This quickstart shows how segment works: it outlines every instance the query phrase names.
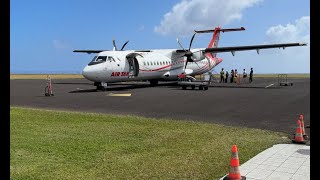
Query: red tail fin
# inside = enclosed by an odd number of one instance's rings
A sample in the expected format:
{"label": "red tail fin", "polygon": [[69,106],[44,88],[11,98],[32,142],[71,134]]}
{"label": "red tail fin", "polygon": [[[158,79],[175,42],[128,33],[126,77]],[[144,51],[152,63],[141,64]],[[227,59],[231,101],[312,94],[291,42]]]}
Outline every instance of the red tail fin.
{"label": "red tail fin", "polygon": [[208,48],[213,48],[218,46],[219,39],[220,33],[220,27],[218,27],[214,29],[214,32],[211,40],[208,46]]}
{"label": "red tail fin", "polygon": [[221,32],[239,31],[245,30],[245,28],[244,27],[238,28],[222,29],[219,27],[221,26],[217,27],[213,30],[204,30],[194,31],[197,33],[207,33],[214,32],[211,40],[208,46],[208,48],[213,48],[218,46],[219,39],[220,33]]}
{"label": "red tail fin", "polygon": [[[219,37],[221,32],[225,33],[223,32],[237,31],[241,31],[246,29],[243,27],[239,28],[221,29],[220,26],[212,30],[204,30],[194,31],[197,33],[208,33],[213,32],[213,35],[211,40],[208,46],[208,48],[213,48],[218,47]],[[212,66],[214,66],[220,63],[223,60],[220,58],[216,58],[216,53],[205,53],[206,58],[208,58],[213,61],[214,65]]]}

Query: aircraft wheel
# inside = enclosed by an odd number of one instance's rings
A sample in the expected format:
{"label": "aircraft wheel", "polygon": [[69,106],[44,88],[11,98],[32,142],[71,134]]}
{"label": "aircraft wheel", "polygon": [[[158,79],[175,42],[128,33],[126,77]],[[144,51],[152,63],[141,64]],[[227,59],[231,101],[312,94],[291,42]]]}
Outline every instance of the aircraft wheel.
{"label": "aircraft wheel", "polygon": [[158,85],[158,81],[156,80],[150,80],[150,85],[153,86],[157,86]]}
{"label": "aircraft wheel", "polygon": [[192,90],[196,89],[195,88],[195,85],[191,85]]}
{"label": "aircraft wheel", "polygon": [[203,86],[201,84],[199,87],[199,90],[203,90]]}
{"label": "aircraft wheel", "polygon": [[187,87],[186,86],[182,86],[182,89],[185,90],[186,90]]}
{"label": "aircraft wheel", "polygon": [[103,86],[97,86],[97,90],[106,91],[108,89]]}
{"label": "aircraft wheel", "polygon": [[208,86],[206,86],[205,85],[204,90],[208,90]]}

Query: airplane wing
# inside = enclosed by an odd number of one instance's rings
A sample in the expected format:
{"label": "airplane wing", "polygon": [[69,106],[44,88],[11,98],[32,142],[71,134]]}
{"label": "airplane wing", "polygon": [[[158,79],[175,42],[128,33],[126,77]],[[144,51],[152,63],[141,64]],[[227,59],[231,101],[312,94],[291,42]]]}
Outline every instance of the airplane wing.
{"label": "airplane wing", "polygon": [[[109,50],[75,50],[72,52],[85,53],[89,53],[87,54],[95,53],[99,53],[105,51],[111,51]],[[150,50],[136,50],[133,52],[153,52]]]}
{"label": "airplane wing", "polygon": [[72,52],[86,53],[90,54],[93,53],[99,53],[103,51],[110,51],[108,50],[75,50]]}
{"label": "airplane wing", "polygon": [[201,51],[206,52],[216,53],[225,52],[231,52],[234,56],[235,51],[255,50],[256,50],[258,54],[260,49],[278,48],[282,48],[296,46],[305,46],[308,44],[304,43],[287,43],[283,44],[274,44],[260,45],[242,46],[225,47],[207,48]]}

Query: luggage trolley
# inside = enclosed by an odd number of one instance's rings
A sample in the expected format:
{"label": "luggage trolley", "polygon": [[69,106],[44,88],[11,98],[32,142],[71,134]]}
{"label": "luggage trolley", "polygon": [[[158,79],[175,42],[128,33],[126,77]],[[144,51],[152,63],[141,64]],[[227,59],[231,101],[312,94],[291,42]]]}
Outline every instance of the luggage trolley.
{"label": "luggage trolley", "polygon": [[186,87],[191,87],[192,90],[196,89],[197,86],[199,89],[200,90],[208,90],[208,86],[209,87],[212,75],[211,73],[210,76],[210,77],[208,81],[194,81],[188,80],[188,79],[185,74],[180,74],[178,77],[178,85],[182,86],[182,89],[185,90],[188,88]]}
{"label": "luggage trolley", "polygon": [[288,85],[293,86],[293,83],[292,82],[288,82],[287,74],[278,74],[278,82],[279,86],[290,86]]}

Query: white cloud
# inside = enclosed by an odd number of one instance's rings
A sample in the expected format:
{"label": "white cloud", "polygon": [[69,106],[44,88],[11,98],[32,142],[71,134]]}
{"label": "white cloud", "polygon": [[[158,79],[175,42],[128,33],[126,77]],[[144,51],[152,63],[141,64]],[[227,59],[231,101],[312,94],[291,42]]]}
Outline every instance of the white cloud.
{"label": "white cloud", "polygon": [[165,35],[173,34],[174,35],[183,35],[190,34],[193,30],[198,29],[204,29],[213,28],[218,25],[223,26],[236,20],[240,20],[242,17],[243,10],[250,7],[256,5],[263,0],[226,0],[222,1],[218,0],[183,0],[174,6],[171,11],[165,14],[159,26],[154,27],[155,32]]}
{"label": "white cloud", "polygon": [[[268,59],[273,61],[274,66],[277,64],[281,63],[281,66],[284,71],[293,73],[297,72],[302,73],[310,73],[310,16],[304,16],[294,21],[294,23],[289,23],[285,25],[278,25],[270,27],[266,32],[267,42],[270,43],[283,43],[302,42],[307,43],[307,46],[297,47],[290,47],[285,49],[285,51],[281,51],[277,54],[271,53]],[[276,67],[275,68],[280,70],[280,68]]]}
{"label": "white cloud", "polygon": [[69,49],[70,48],[68,44],[66,42],[59,40],[53,40],[53,44],[54,48],[59,49]]}
{"label": "white cloud", "polygon": [[284,26],[282,25],[278,25],[270,27],[267,31],[266,34],[269,42],[275,42],[275,43],[287,41],[302,41],[306,42],[306,41],[310,42],[310,16],[304,16],[299,19],[295,20],[295,24],[288,23],[288,24]]}

